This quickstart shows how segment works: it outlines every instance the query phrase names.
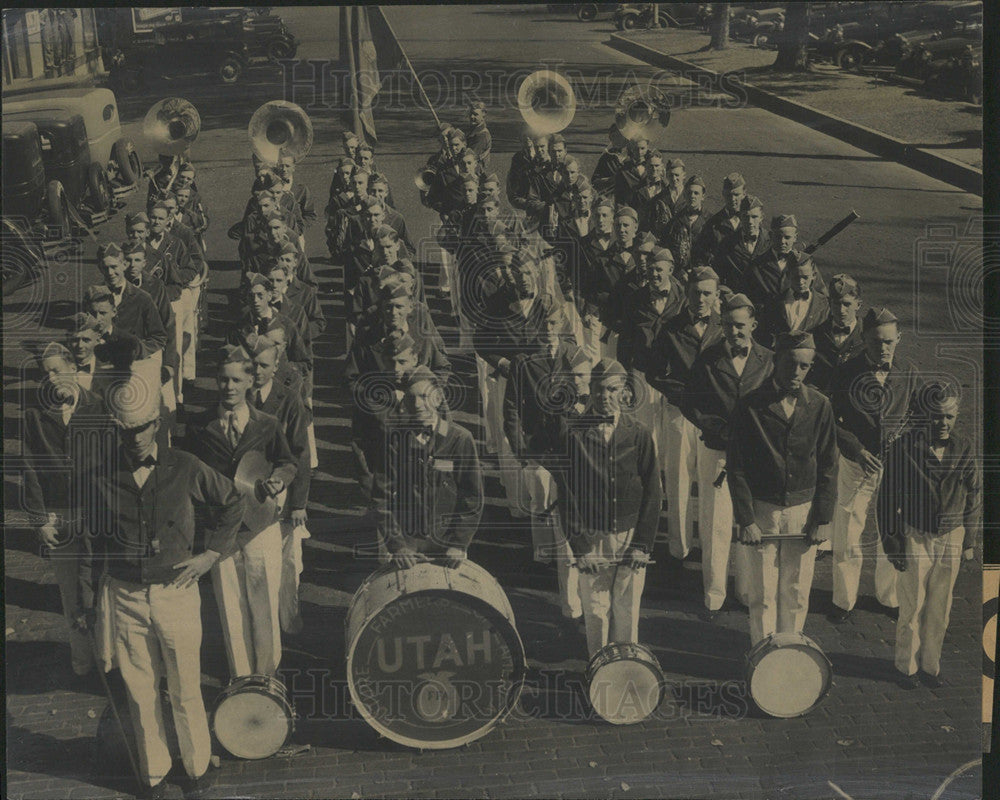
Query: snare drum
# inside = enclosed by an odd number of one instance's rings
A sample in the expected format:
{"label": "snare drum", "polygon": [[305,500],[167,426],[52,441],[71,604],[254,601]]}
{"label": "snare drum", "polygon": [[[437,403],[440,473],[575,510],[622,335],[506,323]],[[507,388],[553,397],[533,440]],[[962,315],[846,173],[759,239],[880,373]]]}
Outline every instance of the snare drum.
{"label": "snare drum", "polygon": [[662,701],[664,693],[664,678],[658,661],[649,649],[639,643],[610,643],[597,652],[591,660],[587,669],[590,702],[597,714],[610,723],[621,725],[638,723],[652,715]]}
{"label": "snare drum", "polygon": [[760,710],[773,717],[790,718],[804,715],[817,707],[829,691],[832,678],[832,665],[818,645],[801,632],[773,633],[753,647],[746,656],[747,664],[746,680],[750,695]]}
{"label": "snare drum", "polygon": [[466,559],[455,570],[427,561],[401,571],[389,565],[373,573],[354,595],[347,617],[347,678],[352,701],[363,718],[379,733],[400,744],[425,749],[454,748],[482,737],[511,711],[519,698],[526,672],[524,649],[515,627],[513,613],[507,597],[495,579],[481,567]]}
{"label": "snare drum", "polygon": [[219,696],[213,712],[213,731],[221,746],[235,757],[246,759],[262,759],[273,755],[284,746],[294,730],[294,708],[288,699],[285,685],[275,677],[262,675],[253,675],[234,679]]}

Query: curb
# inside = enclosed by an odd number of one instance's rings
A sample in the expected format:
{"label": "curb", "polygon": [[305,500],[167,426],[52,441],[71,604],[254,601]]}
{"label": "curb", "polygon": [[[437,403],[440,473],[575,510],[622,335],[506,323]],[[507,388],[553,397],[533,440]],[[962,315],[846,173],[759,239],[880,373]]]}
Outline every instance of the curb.
{"label": "curb", "polygon": [[618,34],[612,34],[609,45],[617,50],[654,66],[680,71],[684,77],[708,79],[713,86],[737,86],[745,92],[748,99],[761,108],[805,125],[886,159],[892,160],[981,197],[983,193],[983,175],[981,170],[952,158],[915,147],[911,144],[886,134],[786,98],[739,80],[734,75],[718,73],[672,56],[654,48]]}

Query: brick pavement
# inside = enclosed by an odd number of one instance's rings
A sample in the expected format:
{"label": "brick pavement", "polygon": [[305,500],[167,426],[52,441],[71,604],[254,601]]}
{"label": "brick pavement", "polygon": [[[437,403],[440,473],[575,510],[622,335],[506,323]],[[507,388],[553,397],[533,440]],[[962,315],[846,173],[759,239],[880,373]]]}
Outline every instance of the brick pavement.
{"label": "brick pavement", "polygon": [[[317,429],[321,452],[302,584],[303,634],[288,638],[283,673],[300,715],[294,741],[312,745],[303,755],[252,762],[222,757],[219,794],[244,797],[606,797],[823,798],[835,796],[827,780],[854,798],[928,797],[955,768],[979,756],[979,588],[976,571],[962,571],[942,665],[948,686],[906,693],[894,684],[891,661],[893,622],[864,600],[849,623],[835,628],[824,617],[831,586],[829,558],[818,563],[807,630],[834,663],[834,684],[825,702],[807,717],[790,720],[767,719],[752,709],[744,691],[742,657],[748,641],[745,612],[726,611],[712,627],[698,620],[700,571],[658,564],[650,570],[640,631],[664,667],[671,689],[656,716],[640,725],[617,727],[593,719],[582,693],[585,643],[581,628],[560,618],[554,577],[530,564],[527,525],[510,520],[500,497],[495,461],[486,460],[489,502],[482,532],[470,551],[471,557],[493,571],[508,593],[528,655],[529,673],[522,699],[509,720],[484,738],[458,750],[416,752],[379,738],[351,709],[344,681],[343,619],[352,594],[369,570],[369,562],[351,557],[354,548],[371,540],[360,493],[349,478],[345,391],[333,381],[317,385]],[[6,538],[8,788],[12,798],[113,797],[129,790],[95,755],[95,733],[105,702],[99,688],[82,688],[68,675],[68,652],[52,575],[26,532],[12,531]],[[225,677],[226,667],[210,585],[205,581],[203,666],[206,699],[211,704]],[[952,785],[952,797],[974,797],[972,778]],[[211,397],[204,377],[191,400],[197,404]],[[864,571],[862,592],[873,592],[870,564]],[[455,416],[479,433],[466,407]],[[334,273],[317,258],[320,276],[328,280]],[[437,313],[446,338],[455,333]],[[333,332],[323,348],[341,345]]]}

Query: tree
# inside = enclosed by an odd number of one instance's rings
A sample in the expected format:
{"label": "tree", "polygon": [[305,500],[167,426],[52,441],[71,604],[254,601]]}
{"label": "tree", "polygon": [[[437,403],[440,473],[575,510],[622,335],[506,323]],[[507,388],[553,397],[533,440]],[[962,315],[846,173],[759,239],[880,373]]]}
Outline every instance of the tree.
{"label": "tree", "polygon": [[728,48],[730,35],[730,3],[717,3],[713,5],[713,15],[711,23],[711,39],[709,48],[713,50],[723,50]]}
{"label": "tree", "polygon": [[788,72],[806,71],[810,69],[807,47],[809,36],[810,3],[796,3],[787,3],[784,31],[779,40],[777,58],[773,65],[773,70]]}

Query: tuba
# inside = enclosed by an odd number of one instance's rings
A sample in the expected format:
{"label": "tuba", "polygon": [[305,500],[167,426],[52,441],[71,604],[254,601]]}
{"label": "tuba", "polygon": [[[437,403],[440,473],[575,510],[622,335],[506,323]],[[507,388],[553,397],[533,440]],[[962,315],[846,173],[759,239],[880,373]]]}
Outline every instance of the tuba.
{"label": "tuba", "polygon": [[615,126],[622,137],[629,141],[642,137],[650,138],[655,129],[654,124],[664,128],[669,124],[671,113],[669,98],[661,91],[653,87],[640,87],[636,86],[624,93],[616,106],[615,117]]}
{"label": "tuba", "polygon": [[427,166],[418,168],[414,175],[414,182],[419,191],[426,192],[430,191],[433,183],[437,177],[437,171]]}
{"label": "tuba", "polygon": [[198,137],[201,126],[200,116],[193,104],[182,98],[173,97],[163,99],[152,106],[143,119],[142,130],[144,138],[157,153],[163,156],[176,156],[183,155]]}
{"label": "tuba", "polygon": [[575,115],[576,101],[572,88],[567,79],[559,73],[549,70],[541,70],[528,75],[523,81],[518,91],[517,99],[518,109],[530,129],[539,136],[559,132],[568,126]]}
{"label": "tuba", "polygon": [[276,100],[267,102],[256,110],[248,124],[248,134],[254,155],[261,161],[273,165],[278,165],[283,157],[290,157],[297,163],[309,152],[313,142],[313,127],[309,117],[300,106],[288,101]]}

